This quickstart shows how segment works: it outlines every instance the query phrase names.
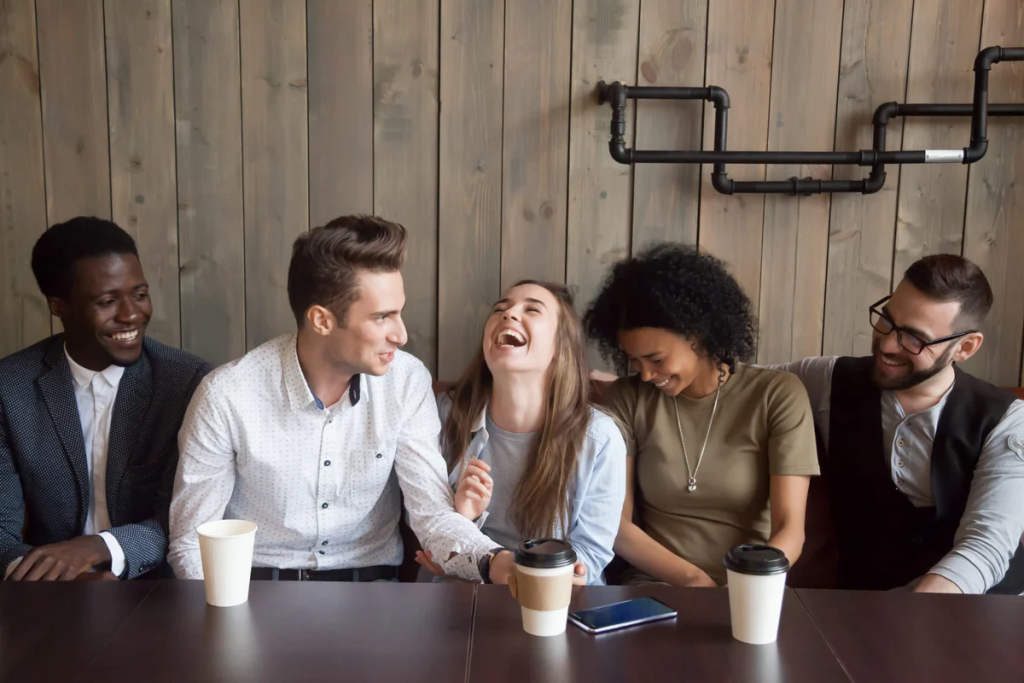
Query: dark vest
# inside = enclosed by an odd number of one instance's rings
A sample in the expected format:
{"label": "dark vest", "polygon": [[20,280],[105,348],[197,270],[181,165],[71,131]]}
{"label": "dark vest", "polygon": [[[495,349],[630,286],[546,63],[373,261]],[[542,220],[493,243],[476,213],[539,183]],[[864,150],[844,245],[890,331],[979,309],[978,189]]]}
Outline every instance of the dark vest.
{"label": "dark vest", "polygon": [[[926,573],[953,548],[955,535],[966,506],[975,467],[987,436],[998,423],[1016,397],[955,368],[955,381],[939,420],[932,450],[930,476],[935,507],[917,508],[894,485],[882,433],[881,392],[871,383],[872,358],[838,358],[832,376],[828,451],[821,464],[835,518],[839,555],[839,588],[849,589],[887,590],[901,586]],[[1004,578],[989,593],[1024,593],[1024,554],[1019,546]]]}

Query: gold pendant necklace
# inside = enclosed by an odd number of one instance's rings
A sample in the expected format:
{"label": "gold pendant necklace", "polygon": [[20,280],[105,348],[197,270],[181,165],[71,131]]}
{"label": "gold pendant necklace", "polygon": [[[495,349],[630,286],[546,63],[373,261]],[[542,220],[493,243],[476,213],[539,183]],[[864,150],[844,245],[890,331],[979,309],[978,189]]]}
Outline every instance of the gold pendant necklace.
{"label": "gold pendant necklace", "polygon": [[697,482],[696,475],[703,458],[713,422],[716,412],[724,377],[724,370],[720,369],[719,380],[712,412],[711,416],[709,420],[704,442],[695,466],[691,472],[686,450],[685,441],[678,412],[676,396],[672,400],[679,434],[681,442],[688,475],[688,480],[687,491],[693,493],[697,487]]}

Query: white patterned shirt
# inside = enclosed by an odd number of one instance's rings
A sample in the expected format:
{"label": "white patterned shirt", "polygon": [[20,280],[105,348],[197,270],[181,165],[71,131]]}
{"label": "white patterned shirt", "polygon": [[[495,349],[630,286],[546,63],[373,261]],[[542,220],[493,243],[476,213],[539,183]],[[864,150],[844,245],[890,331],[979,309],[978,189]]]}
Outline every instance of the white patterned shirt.
{"label": "white patterned shirt", "polygon": [[439,450],[440,424],[428,370],[414,357],[399,350],[385,376],[357,376],[359,392],[347,392],[335,406],[325,407],[311,392],[297,359],[295,333],[274,339],[207,375],[194,395],[179,434],[180,455],[170,513],[170,547],[168,560],[178,578],[203,578],[196,528],[207,520],[242,519],[257,523],[253,567],[323,570],[401,564],[404,549],[398,530],[402,493],[411,528],[436,561],[459,554],[442,565],[447,573],[478,580],[477,559],[496,545],[454,509],[454,497],[447,483],[447,468]]}

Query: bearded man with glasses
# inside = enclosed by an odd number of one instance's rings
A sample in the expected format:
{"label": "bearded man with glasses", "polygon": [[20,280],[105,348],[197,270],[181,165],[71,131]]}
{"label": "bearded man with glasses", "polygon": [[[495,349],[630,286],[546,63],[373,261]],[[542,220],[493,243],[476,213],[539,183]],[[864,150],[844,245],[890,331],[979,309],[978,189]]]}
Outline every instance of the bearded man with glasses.
{"label": "bearded man with glasses", "polygon": [[929,255],[910,266],[894,292],[869,308],[873,355],[863,358],[827,357],[807,359],[775,368],[798,374],[809,393],[819,438],[822,479],[829,493],[838,550],[839,588],[879,590],[907,587],[920,592],[1021,594],[1024,590],[1024,552],[1020,547],[1024,526],[1024,401],[957,368],[983,346],[982,324],[994,301],[991,288],[980,268],[959,255]]}

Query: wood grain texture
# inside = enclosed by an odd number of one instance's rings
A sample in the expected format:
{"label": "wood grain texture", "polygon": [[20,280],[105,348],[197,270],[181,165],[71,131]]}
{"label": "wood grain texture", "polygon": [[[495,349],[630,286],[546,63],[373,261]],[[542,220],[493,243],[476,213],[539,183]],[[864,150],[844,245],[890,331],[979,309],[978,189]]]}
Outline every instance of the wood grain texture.
{"label": "wood grain texture", "polygon": [[[833,194],[831,203],[823,349],[824,355],[868,355],[871,348],[871,331],[867,317],[867,308],[890,292],[897,198],[901,165],[891,165],[886,168],[887,180],[881,191],[873,195],[851,194]],[[878,105],[891,101],[902,102],[905,95],[913,0],[846,0],[844,15],[835,144],[837,150],[871,149],[873,136],[872,115]],[[904,119],[896,118],[890,122],[887,132],[887,149],[900,149]],[[853,166],[834,167],[834,177],[841,179],[859,179],[867,176],[869,169]]]}
{"label": "wood grain texture", "polygon": [[503,84],[504,0],[447,0],[441,5],[440,66],[442,72],[439,153],[438,295],[438,379],[456,380],[480,346],[482,331],[492,305],[500,293],[502,155],[502,90]]}
{"label": "wood grain texture", "polygon": [[[573,7],[572,99],[571,104],[568,225],[567,234],[566,282],[577,288],[577,309],[582,312],[596,294],[602,280],[613,263],[628,256],[630,252],[632,212],[632,168],[613,161],[608,150],[610,112],[608,106],[597,104],[596,91],[598,81],[620,81],[633,86],[636,81],[640,0],[576,0]],[[593,368],[608,369],[596,350],[591,347],[588,358]],[[627,145],[632,145],[632,130],[627,129]],[[632,106],[627,111],[628,120],[633,120]]]}
{"label": "wood grain texture", "polygon": [[310,179],[309,206],[311,226],[322,225],[341,215],[373,212],[373,0],[307,0],[308,71],[309,75],[309,157]]}
{"label": "wood grain texture", "polygon": [[30,256],[33,245],[47,227],[43,163],[43,152],[35,10],[33,0],[0,0],[0,94],[0,176],[0,321],[0,357],[8,355],[49,335],[51,330],[46,300],[38,289],[30,267]]}
{"label": "wood grain texture", "polygon": [[[738,150],[767,150],[770,95],[772,76],[772,52],[775,4],[758,0],[719,0],[709,4],[706,68],[706,85],[723,87],[729,92],[732,106],[729,112],[728,148]],[[755,304],[759,301],[762,235],[764,215],[764,194],[721,195],[711,185],[710,166],[702,168],[700,208],[700,248],[724,260],[747,295]],[[726,167],[731,179],[748,181],[765,179],[765,166],[744,164]],[[714,149],[714,105],[705,104],[704,149]]]}
{"label": "wood grain texture", "polygon": [[[970,168],[963,254],[982,268],[994,292],[994,305],[984,329],[985,335],[983,346],[975,356],[963,365],[964,369],[990,382],[1003,386],[1020,385],[1022,331],[1024,324],[1024,237],[1020,218],[1024,211],[1024,183],[1016,176],[1024,174],[1024,131],[1021,118],[990,118],[988,125],[989,146],[985,157]],[[1014,0],[986,0],[981,35],[981,47],[993,45],[1016,46],[1024,45],[1024,4]],[[1024,63],[1006,62],[995,65],[990,73],[989,102],[1024,102]]]}
{"label": "wood grain texture", "polygon": [[218,365],[245,354],[245,267],[242,186],[242,127],[237,0],[174,0],[172,5],[175,73],[175,111],[177,154],[179,252],[181,267],[182,348]]}
{"label": "wood grain texture", "polygon": [[[913,32],[908,76],[907,103],[970,103],[973,91],[973,63],[978,50],[983,3],[954,0],[934,0],[916,4],[913,17]],[[901,175],[895,248],[893,282],[898,283],[907,267],[923,255],[935,253],[961,253],[968,167],[959,164],[906,165]],[[970,123],[968,118],[915,118],[905,121],[903,147],[908,150],[964,148],[970,143]]]}
{"label": "wood grain texture", "polygon": [[146,334],[166,344],[177,346],[181,344],[180,319],[174,113],[174,83],[170,0],[105,0],[105,15],[112,210],[113,220],[134,236],[149,288],[154,311]]}
{"label": "wood grain texture", "polygon": [[[640,20],[638,86],[699,87],[704,80],[708,6],[707,0],[646,0],[642,3]],[[640,164],[634,170],[633,234],[632,240],[634,253],[651,241],[669,240],[693,245],[697,244],[701,166],[694,164]],[[635,145],[637,149],[652,150],[696,149],[701,145],[704,108],[700,101],[659,101],[645,100],[636,103]]]}
{"label": "wood grain texture", "polygon": [[374,0],[374,211],[385,218],[403,224],[410,233],[403,275],[405,282],[406,308],[403,314],[409,338],[406,350],[418,357],[433,373],[436,369],[437,350],[438,138],[438,72],[439,0],[424,0],[412,4],[399,0]]}
{"label": "wood grain texture", "polygon": [[504,79],[504,121],[501,280],[503,289],[523,278],[564,281],[566,240],[572,4],[572,0],[519,0],[506,3],[506,25]]}
{"label": "wood grain texture", "polygon": [[287,273],[293,241],[308,227],[308,186],[306,32],[305,5],[286,0],[247,0],[240,4],[240,18],[245,242],[246,344],[251,349],[272,338],[295,330],[295,321],[289,306],[287,294]]}
{"label": "wood grain texture", "polygon": [[[829,195],[802,197],[769,195],[765,202],[760,299],[758,361],[766,364],[821,354],[824,295],[828,242]],[[843,7],[842,0],[832,0],[807,3],[796,0],[778,0],[776,10],[768,150],[832,150],[834,142],[837,83]],[[779,180],[794,176],[826,179],[832,176],[829,166],[770,165],[766,172],[766,180]]]}
{"label": "wood grain texture", "polygon": [[52,225],[80,215],[93,215],[103,218],[111,218],[110,176],[104,38],[103,0],[36,0],[44,139],[44,152],[48,224]]}

